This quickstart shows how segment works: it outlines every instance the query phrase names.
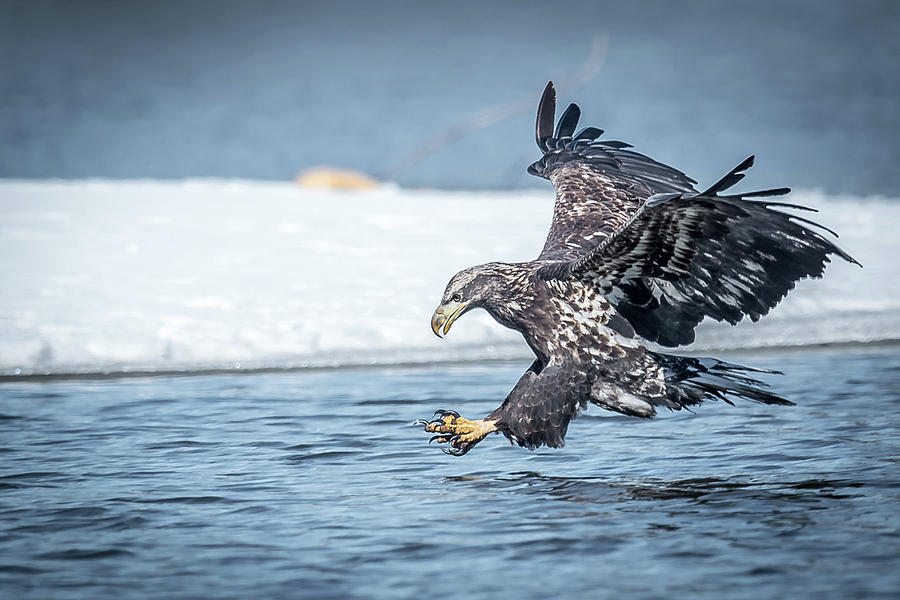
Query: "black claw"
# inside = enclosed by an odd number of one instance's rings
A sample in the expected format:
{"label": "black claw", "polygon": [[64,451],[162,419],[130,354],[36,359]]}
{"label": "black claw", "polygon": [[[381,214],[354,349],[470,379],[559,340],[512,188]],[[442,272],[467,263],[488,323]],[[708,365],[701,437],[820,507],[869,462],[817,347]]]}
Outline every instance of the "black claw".
{"label": "black claw", "polygon": [[[454,456],[461,456],[465,454],[472,448],[473,444],[466,444],[461,447],[455,446],[462,434],[447,432],[432,435],[428,442],[430,444],[436,441],[440,444],[448,444],[448,446],[441,448],[442,452]],[[433,420],[418,419],[412,423],[416,426],[425,426],[427,432],[427,427],[431,425],[438,427],[446,425],[444,418],[448,416],[455,418],[460,418],[460,414],[452,410],[439,409],[433,412]]]}
{"label": "black claw", "polygon": [[451,416],[455,418],[459,418],[460,414],[455,411],[450,410],[439,409],[433,412],[433,417],[438,417]]}
{"label": "black claw", "polygon": [[446,454],[458,457],[462,456],[468,452],[468,448],[464,449],[458,448],[442,448],[442,451]]}

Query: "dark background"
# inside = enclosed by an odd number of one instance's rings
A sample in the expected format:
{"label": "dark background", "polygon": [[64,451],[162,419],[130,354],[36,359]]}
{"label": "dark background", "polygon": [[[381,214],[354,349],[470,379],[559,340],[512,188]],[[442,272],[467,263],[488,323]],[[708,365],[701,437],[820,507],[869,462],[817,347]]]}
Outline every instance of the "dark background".
{"label": "dark background", "polygon": [[351,167],[404,185],[450,188],[512,188],[539,184],[524,169],[538,154],[533,141],[534,109],[547,79],[557,80],[562,103],[577,100],[584,112],[584,120],[707,183],[753,152],[760,158],[750,186],[787,185],[839,193],[897,195],[900,122],[900,3],[870,1],[838,2],[602,2],[583,2],[35,2],[0,2],[0,178],[135,178],[230,177],[286,180],[313,164]]}

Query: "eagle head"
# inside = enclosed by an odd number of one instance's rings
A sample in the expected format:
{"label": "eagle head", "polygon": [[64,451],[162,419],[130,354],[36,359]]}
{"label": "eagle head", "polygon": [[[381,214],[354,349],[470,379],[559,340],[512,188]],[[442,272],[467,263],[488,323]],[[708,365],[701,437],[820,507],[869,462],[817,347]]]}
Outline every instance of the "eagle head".
{"label": "eagle head", "polygon": [[440,305],[433,314],[431,321],[432,330],[439,338],[448,333],[452,324],[458,317],[472,309],[482,307],[489,309],[501,304],[508,295],[509,283],[514,280],[514,266],[501,263],[489,263],[462,270],[453,276],[446,287]]}

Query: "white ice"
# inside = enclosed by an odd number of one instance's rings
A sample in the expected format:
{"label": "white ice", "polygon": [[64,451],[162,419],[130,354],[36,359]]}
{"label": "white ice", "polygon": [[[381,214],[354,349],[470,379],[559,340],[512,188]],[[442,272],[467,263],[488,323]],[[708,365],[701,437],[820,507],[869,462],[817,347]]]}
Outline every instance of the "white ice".
{"label": "white ice", "polygon": [[[0,181],[0,374],[20,373],[275,367],[442,361],[527,356],[528,350],[521,338],[477,310],[458,321],[446,341],[435,338],[428,323],[449,277],[459,269],[482,262],[531,260],[541,249],[552,211],[552,190],[513,192],[457,192],[399,189],[388,185],[367,193],[302,189],[293,184],[228,180],[28,182]],[[864,264],[864,269],[839,261],[829,266],[824,280],[803,281],[791,296],[758,324],[745,323],[736,328],[702,325],[694,350],[900,339],[900,289],[896,264],[900,249],[900,203],[889,199],[831,198],[815,192],[793,193],[789,201],[819,207],[818,221],[841,232],[840,245]]]}

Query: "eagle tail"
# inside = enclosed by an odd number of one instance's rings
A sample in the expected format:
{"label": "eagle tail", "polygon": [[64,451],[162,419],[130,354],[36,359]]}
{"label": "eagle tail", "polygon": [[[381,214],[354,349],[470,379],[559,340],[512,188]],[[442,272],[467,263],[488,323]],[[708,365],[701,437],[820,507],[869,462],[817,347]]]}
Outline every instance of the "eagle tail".
{"label": "eagle tail", "polygon": [[667,390],[667,405],[674,410],[698,404],[706,400],[718,399],[733,405],[732,398],[739,398],[769,405],[794,405],[794,403],[768,390],[768,384],[753,377],[751,373],[782,374],[777,371],[756,368],[733,364],[712,358],[702,358],[686,357],[657,353],[651,353],[663,369]]}

